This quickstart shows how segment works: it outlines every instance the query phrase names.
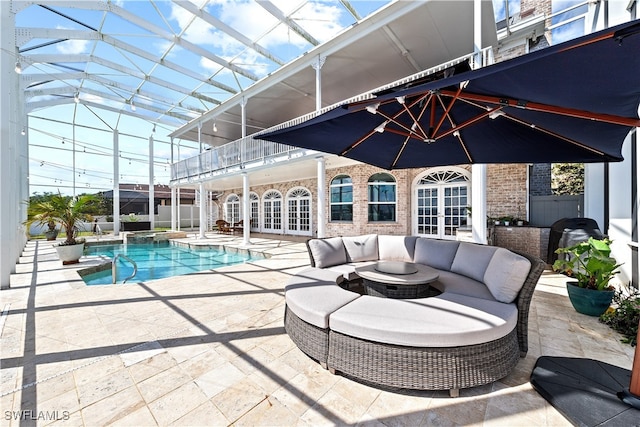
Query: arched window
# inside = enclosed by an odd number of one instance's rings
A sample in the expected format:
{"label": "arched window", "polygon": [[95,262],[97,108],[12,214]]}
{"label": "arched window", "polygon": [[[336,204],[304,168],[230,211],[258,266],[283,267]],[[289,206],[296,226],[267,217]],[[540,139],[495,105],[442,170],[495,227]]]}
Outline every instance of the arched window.
{"label": "arched window", "polygon": [[330,221],[353,221],[353,186],[351,177],[347,175],[338,175],[331,181],[330,188]]}
{"label": "arched window", "polygon": [[396,221],[396,183],[394,177],[386,173],[378,173],[371,176],[368,181],[368,221],[372,222],[389,221]]}

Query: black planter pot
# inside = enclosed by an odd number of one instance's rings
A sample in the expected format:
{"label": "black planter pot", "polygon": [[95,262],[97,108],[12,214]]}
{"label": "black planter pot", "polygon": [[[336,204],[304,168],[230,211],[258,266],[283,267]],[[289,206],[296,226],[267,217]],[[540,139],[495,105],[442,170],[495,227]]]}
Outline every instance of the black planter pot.
{"label": "black planter pot", "polygon": [[120,222],[122,231],[141,231],[150,230],[151,225],[150,221],[138,221],[134,222]]}
{"label": "black planter pot", "polygon": [[569,297],[574,308],[577,312],[591,316],[599,316],[605,312],[610,305],[614,295],[615,291],[604,290],[602,291],[578,287],[577,282],[567,282],[566,284]]}
{"label": "black planter pot", "polygon": [[46,240],[51,241],[56,240],[56,239],[58,235],[58,231],[56,228],[55,230],[47,231],[44,232],[44,233]]}

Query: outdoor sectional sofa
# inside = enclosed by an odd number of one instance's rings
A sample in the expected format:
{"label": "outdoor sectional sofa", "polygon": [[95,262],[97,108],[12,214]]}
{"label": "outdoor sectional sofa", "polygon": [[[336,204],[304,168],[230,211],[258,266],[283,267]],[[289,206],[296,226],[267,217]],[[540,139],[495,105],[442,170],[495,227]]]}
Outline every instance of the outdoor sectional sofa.
{"label": "outdoor sectional sofa", "polygon": [[[307,243],[311,266],[291,277],[285,288],[285,330],[302,351],[330,370],[369,383],[396,388],[431,390],[449,390],[451,396],[457,396],[460,389],[491,383],[508,375],[528,349],[528,312],[534,288],[545,266],[539,258],[496,247],[463,242],[432,239],[413,236],[372,235],[311,239]],[[438,269],[439,279],[429,285],[441,294],[429,297],[406,299],[393,299],[361,294],[349,290],[349,285],[359,280],[354,268],[382,260],[414,262]]]}

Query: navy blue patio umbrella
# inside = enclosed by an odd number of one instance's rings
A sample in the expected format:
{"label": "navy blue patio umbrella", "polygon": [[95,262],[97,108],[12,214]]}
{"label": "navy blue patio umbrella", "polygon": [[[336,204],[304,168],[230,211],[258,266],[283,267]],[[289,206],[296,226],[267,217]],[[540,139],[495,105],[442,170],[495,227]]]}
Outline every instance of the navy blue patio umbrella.
{"label": "navy blue patio umbrella", "polygon": [[375,93],[366,101],[348,102],[302,123],[258,134],[255,138],[341,155],[389,170],[416,167],[480,163],[605,162],[622,161],[621,148],[625,138],[633,128],[640,126],[638,107],[640,102],[640,19],[477,70],[459,66],[416,82]]}

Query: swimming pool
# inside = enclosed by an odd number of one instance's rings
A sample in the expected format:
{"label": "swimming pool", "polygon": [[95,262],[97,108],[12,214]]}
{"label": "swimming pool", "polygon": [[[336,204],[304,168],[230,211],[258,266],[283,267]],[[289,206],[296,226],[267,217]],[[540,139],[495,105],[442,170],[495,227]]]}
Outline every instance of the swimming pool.
{"label": "swimming pool", "polygon": [[[257,257],[249,255],[236,253],[229,253],[214,249],[194,249],[174,245],[167,241],[153,243],[137,244],[112,244],[87,246],[86,255],[102,255],[112,259],[118,254],[122,254],[134,260],[138,266],[137,274],[126,282],[145,281],[181,275],[244,263]],[[106,270],[84,275],[83,280],[88,285],[112,284],[112,269]],[[132,263],[120,257],[117,263],[117,274],[116,283],[120,283],[134,272]]]}

